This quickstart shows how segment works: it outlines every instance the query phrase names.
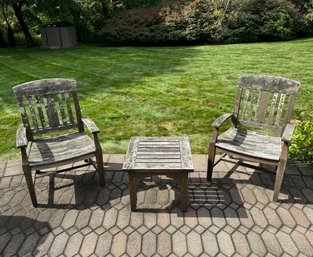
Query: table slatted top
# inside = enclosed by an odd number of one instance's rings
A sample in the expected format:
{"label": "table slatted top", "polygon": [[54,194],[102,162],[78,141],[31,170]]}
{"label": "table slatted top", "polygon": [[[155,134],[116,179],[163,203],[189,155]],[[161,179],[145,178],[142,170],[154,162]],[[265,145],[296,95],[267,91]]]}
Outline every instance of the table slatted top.
{"label": "table slatted top", "polygon": [[188,137],[132,137],[130,141],[128,149],[123,166],[123,170],[128,171],[193,171],[192,157]]}

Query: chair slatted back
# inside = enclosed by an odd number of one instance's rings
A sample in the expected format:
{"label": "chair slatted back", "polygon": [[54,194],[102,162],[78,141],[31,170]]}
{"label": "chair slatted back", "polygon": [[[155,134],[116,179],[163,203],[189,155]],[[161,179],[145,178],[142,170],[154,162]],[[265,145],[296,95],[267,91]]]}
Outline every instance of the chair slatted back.
{"label": "chair slatted back", "polygon": [[18,85],[13,88],[13,91],[18,101],[20,112],[22,117],[23,125],[27,128],[28,136],[49,132],[67,129],[76,128],[81,132],[83,129],[83,125],[81,119],[81,114],[77,94],[76,80],[64,79],[44,79],[42,80],[32,81]]}
{"label": "chair slatted back", "polygon": [[290,120],[292,111],[294,106],[295,98],[300,86],[299,82],[279,77],[271,76],[244,76],[238,78],[238,89],[233,112],[240,124],[247,126],[263,129],[267,129],[278,132],[282,132],[282,130]]}

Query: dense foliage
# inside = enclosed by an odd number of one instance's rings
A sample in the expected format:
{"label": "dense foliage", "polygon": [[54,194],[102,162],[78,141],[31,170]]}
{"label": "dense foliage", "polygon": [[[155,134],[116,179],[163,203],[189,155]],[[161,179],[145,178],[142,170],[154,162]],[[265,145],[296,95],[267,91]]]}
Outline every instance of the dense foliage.
{"label": "dense foliage", "polygon": [[300,115],[299,120],[297,125],[293,136],[292,143],[289,148],[289,157],[295,160],[313,163],[313,113],[310,114],[305,112],[301,112]]}
{"label": "dense foliage", "polygon": [[246,42],[269,41],[287,40],[312,34],[312,11],[313,1],[259,0],[232,0],[234,1],[222,0],[218,1],[214,0],[194,0],[190,1],[172,1],[171,4],[162,5],[155,7],[130,9],[120,13],[109,19],[105,19],[105,24],[99,32],[99,37],[102,42],[127,44],[132,43],[152,44],[169,43],[187,43]]}
{"label": "dense foliage", "polygon": [[246,42],[286,40],[313,34],[313,0],[166,0],[57,0],[53,1],[47,0],[0,0],[0,47],[7,45],[15,46],[19,34],[23,34],[28,45],[33,47],[34,43],[33,36],[39,35],[39,26],[47,23],[61,21],[74,23],[77,29],[80,40],[85,41],[92,41],[97,40],[104,43],[125,44],[146,44],[193,43]]}

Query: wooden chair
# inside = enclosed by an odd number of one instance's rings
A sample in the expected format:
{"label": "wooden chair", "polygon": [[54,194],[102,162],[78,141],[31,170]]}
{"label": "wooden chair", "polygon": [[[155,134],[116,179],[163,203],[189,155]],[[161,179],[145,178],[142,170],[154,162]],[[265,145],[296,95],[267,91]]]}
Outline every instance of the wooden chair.
{"label": "wooden chair", "polygon": [[[93,121],[88,118],[82,118],[77,93],[76,81],[67,79],[44,79],[17,85],[12,89],[17,99],[23,123],[18,129],[16,135],[16,146],[21,149],[22,161],[22,167],[32,202],[33,206],[37,207],[37,202],[34,185],[35,177],[40,170],[52,167],[60,166],[79,161],[86,160],[84,164],[69,169],[90,165],[94,165],[99,174],[101,184],[104,185],[104,175],[102,150],[98,140],[98,136],[99,130]],[[93,136],[93,140],[84,133],[84,124]],[[91,158],[96,157],[96,166]],[[56,132],[52,136],[50,132]],[[32,171],[35,171],[32,176]]]}
{"label": "wooden chair", "polygon": [[[276,176],[274,189],[273,200],[277,202],[284,173],[287,159],[288,149],[288,144],[291,140],[294,129],[294,125],[289,123],[294,104],[295,98],[300,86],[299,82],[279,77],[269,76],[244,76],[238,78],[238,87],[236,99],[232,113],[221,115],[212,125],[214,129],[209,146],[207,180],[211,180],[213,168],[218,161],[214,164],[216,149],[218,149],[230,156],[243,160],[273,165],[277,166]],[[224,122],[229,119],[233,126],[219,136],[219,129]]]}

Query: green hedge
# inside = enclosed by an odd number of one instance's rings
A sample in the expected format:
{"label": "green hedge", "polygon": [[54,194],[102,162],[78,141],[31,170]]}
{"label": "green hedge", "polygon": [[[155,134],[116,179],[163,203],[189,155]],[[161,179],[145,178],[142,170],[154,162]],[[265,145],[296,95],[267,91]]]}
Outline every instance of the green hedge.
{"label": "green hedge", "polygon": [[173,1],[165,6],[139,8],[135,8],[121,12],[109,19],[105,19],[104,26],[97,33],[97,37],[100,42],[118,44],[138,44],[201,43],[242,42],[270,41],[287,40],[312,34],[312,5],[307,5],[301,9],[290,2],[285,0],[249,0],[245,1],[239,0],[228,1],[205,0],[194,0],[192,1]]}

